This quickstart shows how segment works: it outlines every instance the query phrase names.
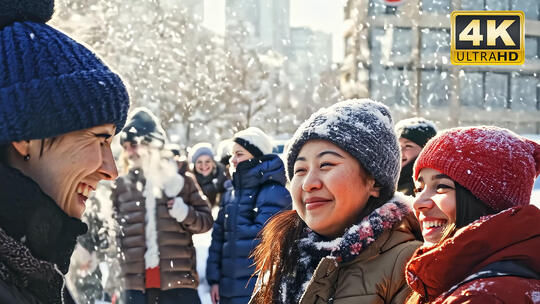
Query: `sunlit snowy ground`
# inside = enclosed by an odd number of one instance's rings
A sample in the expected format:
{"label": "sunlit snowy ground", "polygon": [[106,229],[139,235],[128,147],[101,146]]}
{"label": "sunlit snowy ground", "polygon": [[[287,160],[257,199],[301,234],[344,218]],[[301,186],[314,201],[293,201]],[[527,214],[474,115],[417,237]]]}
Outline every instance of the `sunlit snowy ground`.
{"label": "sunlit snowy ground", "polygon": [[211,234],[212,230],[205,233],[193,235],[193,240],[196,251],[197,267],[197,271],[199,275],[200,284],[198,288],[198,292],[201,299],[202,304],[211,304],[210,291],[210,287],[206,280],[206,262],[208,254],[208,249],[210,245],[211,241]]}

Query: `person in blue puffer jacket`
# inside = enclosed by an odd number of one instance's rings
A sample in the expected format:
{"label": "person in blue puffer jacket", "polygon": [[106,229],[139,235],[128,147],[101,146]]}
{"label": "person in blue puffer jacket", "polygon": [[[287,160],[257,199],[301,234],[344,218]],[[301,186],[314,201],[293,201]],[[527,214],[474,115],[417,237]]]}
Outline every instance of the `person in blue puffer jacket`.
{"label": "person in blue puffer jacket", "polygon": [[283,210],[291,208],[291,197],[289,192],[285,187],[286,180],[284,163],[276,154],[270,154],[272,150],[271,140],[261,129],[250,127],[235,134],[232,157],[230,161],[234,173],[221,203],[217,219],[214,224],[206,271],[207,280],[211,287],[211,296],[213,304],[244,304],[248,302],[253,291],[257,277],[250,278],[254,272],[253,261],[249,256],[259,242],[257,236],[270,217]]}

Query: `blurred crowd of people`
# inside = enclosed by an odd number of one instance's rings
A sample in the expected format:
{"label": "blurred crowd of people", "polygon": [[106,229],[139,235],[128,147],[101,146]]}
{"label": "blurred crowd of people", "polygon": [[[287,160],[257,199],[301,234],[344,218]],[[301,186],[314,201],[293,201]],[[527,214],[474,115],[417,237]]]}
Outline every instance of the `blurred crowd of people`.
{"label": "blurred crowd of people", "polygon": [[[193,235],[212,231],[204,278],[210,286],[210,300],[216,303],[538,303],[540,295],[540,210],[529,202],[533,185],[540,172],[540,145],[505,129],[492,126],[462,127],[439,131],[433,122],[417,117],[395,123],[387,106],[369,99],[344,100],[314,113],[300,125],[288,143],[283,158],[273,153],[272,137],[255,126],[237,132],[216,149],[209,143],[199,142],[186,151],[171,143],[157,116],[147,108],[129,109],[129,97],[123,81],[89,49],[46,23],[53,13],[54,1],[2,1],[0,7],[0,167],[2,179],[0,197],[0,303],[202,303],[197,288],[200,283]],[[114,136],[118,136],[123,153],[115,161],[111,147]],[[71,292],[65,286],[70,263],[75,278]]]}

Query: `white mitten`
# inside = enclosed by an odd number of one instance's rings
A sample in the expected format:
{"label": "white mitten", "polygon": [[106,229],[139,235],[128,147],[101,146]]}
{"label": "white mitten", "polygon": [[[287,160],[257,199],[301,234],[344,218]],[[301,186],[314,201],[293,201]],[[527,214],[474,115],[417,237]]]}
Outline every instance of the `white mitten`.
{"label": "white mitten", "polygon": [[174,201],[172,208],[168,210],[169,214],[179,222],[180,222],[184,221],[187,216],[189,211],[189,207],[188,206],[183,200],[181,197],[176,197],[175,196]]}
{"label": "white mitten", "polygon": [[167,179],[168,180],[164,183],[163,188],[164,192],[167,197],[172,198],[178,195],[183,188],[184,184],[184,177],[183,177],[179,174],[174,174],[171,178]]}

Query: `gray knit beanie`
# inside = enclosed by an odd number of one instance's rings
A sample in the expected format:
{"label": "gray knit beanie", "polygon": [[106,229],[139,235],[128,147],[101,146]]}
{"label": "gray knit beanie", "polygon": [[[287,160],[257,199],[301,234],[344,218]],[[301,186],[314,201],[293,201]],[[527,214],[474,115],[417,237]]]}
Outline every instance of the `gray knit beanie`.
{"label": "gray knit beanie", "polygon": [[358,160],[363,167],[378,183],[381,187],[380,195],[381,199],[390,199],[394,194],[400,170],[400,150],[397,138],[394,132],[392,118],[388,108],[381,103],[366,99],[352,99],[337,103],[327,108],[323,108],[318,111],[302,124],[291,139],[287,156],[287,170],[289,181],[293,176],[294,163],[303,145],[310,140],[315,139],[326,140],[338,146],[349,153]]}

